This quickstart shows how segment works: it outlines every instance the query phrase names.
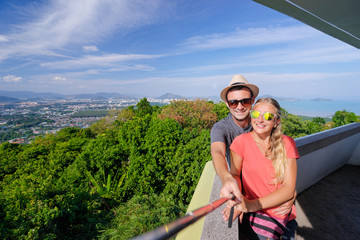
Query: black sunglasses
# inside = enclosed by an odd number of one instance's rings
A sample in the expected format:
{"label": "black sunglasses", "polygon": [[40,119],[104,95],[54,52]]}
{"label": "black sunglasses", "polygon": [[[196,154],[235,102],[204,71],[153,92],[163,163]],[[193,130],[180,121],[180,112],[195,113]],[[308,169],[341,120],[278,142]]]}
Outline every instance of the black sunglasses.
{"label": "black sunglasses", "polygon": [[228,103],[229,107],[234,108],[236,108],[240,102],[242,106],[246,107],[250,107],[252,103],[252,98],[244,98],[246,99],[236,100],[228,100]]}

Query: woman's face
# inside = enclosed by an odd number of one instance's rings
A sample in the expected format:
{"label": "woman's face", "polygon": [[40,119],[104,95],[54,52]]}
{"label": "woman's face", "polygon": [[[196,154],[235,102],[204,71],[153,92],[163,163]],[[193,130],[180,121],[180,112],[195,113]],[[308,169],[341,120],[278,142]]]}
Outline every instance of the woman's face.
{"label": "woman's face", "polygon": [[280,120],[276,114],[277,110],[276,109],[272,104],[264,102],[263,102],[255,104],[254,106],[251,115],[251,123],[253,128],[256,133],[263,135],[270,135],[273,128],[277,126],[280,122]]}

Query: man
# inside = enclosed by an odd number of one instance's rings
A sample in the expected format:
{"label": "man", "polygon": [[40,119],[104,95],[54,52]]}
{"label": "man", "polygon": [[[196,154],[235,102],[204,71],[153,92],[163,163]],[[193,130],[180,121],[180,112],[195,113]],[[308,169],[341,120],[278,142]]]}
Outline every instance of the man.
{"label": "man", "polygon": [[[213,128],[211,130],[211,152],[214,169],[221,180],[223,185],[220,195],[225,196],[232,194],[240,199],[241,194],[236,180],[232,176],[229,171],[230,167],[230,150],[229,148],[234,138],[241,134],[252,130],[250,123],[250,110],[259,92],[259,88],[255,85],[249,83],[242,75],[239,74],[234,76],[228,86],[221,91],[220,97],[226,104],[230,112],[227,117],[214,124]],[[279,214],[287,214],[290,210],[296,196],[295,192],[293,200],[276,209]],[[297,222],[294,220],[288,223],[290,233],[286,231],[286,235],[290,234],[294,238]],[[235,212],[234,217],[236,217],[241,213]],[[286,237],[283,239],[291,239]]]}
{"label": "man", "polygon": [[259,92],[259,88],[253,84],[249,84],[247,80],[241,75],[235,75],[229,84],[229,86],[223,89],[220,95],[221,99],[225,102],[230,112],[227,117],[214,124],[214,125],[211,131],[211,153],[215,170],[223,184],[223,188],[227,189],[229,193],[234,193],[235,196],[240,196],[239,188],[236,181],[229,172],[230,164],[230,152],[229,148],[234,138],[243,133],[251,131],[250,118],[250,111],[253,103]]}

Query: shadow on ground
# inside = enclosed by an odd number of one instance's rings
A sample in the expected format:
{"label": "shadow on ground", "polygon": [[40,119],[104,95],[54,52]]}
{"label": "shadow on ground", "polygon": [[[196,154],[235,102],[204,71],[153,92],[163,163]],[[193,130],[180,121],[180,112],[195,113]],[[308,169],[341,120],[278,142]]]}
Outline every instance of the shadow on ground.
{"label": "shadow on ground", "polygon": [[296,204],[298,211],[298,221],[299,225],[297,229],[296,239],[300,240],[327,239],[359,239],[360,231],[360,166],[345,165],[303,192],[298,195]]}

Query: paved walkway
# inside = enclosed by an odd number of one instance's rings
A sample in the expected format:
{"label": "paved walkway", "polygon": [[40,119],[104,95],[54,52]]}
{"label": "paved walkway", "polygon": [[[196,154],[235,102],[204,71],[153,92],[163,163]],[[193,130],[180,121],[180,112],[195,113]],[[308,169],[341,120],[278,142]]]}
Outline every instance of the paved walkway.
{"label": "paved walkway", "polygon": [[346,165],[320,181],[313,186],[298,195],[296,205],[298,213],[297,220],[299,224],[297,232],[296,240],[302,240],[325,239],[329,240],[336,239],[359,239],[360,231],[360,166]]}
{"label": "paved walkway", "polygon": [[[298,226],[296,234],[296,240],[320,240],[324,239],[329,240],[348,239],[346,240],[360,239],[360,166],[345,165],[309,188],[300,193],[297,197],[296,205]],[[204,228],[201,236],[201,240],[213,240],[217,239],[228,240],[233,240],[238,239],[237,230],[238,226],[237,221],[233,221],[233,227],[229,229],[226,222],[222,221],[221,214],[221,207],[205,217]],[[218,198],[221,187],[220,181],[216,175],[210,199],[211,202]]]}

